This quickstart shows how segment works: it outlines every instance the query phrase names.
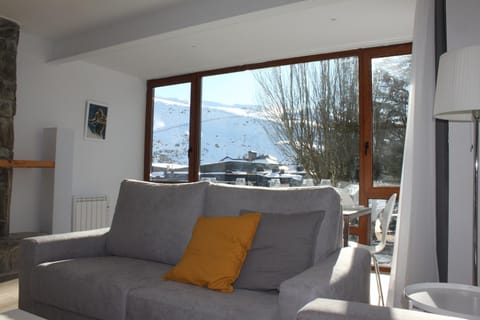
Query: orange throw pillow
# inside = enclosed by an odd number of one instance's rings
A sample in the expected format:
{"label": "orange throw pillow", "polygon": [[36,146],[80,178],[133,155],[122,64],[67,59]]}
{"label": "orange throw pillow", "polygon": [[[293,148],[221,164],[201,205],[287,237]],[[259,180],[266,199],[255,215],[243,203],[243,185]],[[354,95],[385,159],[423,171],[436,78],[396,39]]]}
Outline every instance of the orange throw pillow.
{"label": "orange throw pillow", "polygon": [[180,282],[192,284],[223,292],[233,292],[232,284],[238,277],[248,252],[251,247],[261,215],[258,213],[252,213],[239,216],[213,217],[199,217],[193,231],[191,239],[186,249],[180,262],[162,277],[166,280],[172,280]]}

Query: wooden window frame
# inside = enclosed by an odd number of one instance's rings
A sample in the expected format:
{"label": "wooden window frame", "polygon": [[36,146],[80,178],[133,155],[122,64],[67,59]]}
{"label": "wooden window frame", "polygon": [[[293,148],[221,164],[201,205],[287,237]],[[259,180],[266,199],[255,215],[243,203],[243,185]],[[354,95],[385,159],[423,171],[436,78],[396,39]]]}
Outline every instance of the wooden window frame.
{"label": "wooden window frame", "polygon": [[[394,193],[400,194],[400,187],[375,187],[373,184],[373,129],[372,125],[373,121],[372,116],[372,80],[371,63],[372,59],[400,55],[411,54],[412,44],[407,42],[406,44],[366,49],[362,51],[359,68],[359,100],[360,142],[359,150],[362,155],[360,156],[359,199],[359,204],[368,206],[368,199],[387,199]],[[366,217],[361,217],[358,227],[350,227],[350,233],[358,235],[360,243],[368,243],[370,235],[367,234],[368,226],[368,222]]]}
{"label": "wooden window frame", "polygon": [[[201,85],[202,77],[284,65],[347,57],[357,57],[359,62],[358,68],[359,88],[359,121],[360,125],[359,140],[359,153],[360,157],[359,170],[359,204],[368,205],[368,199],[388,199],[393,192],[399,194],[399,187],[373,187],[372,164],[372,88],[371,60],[375,58],[407,54],[411,53],[412,43],[402,43],[393,45],[359,49],[305,56],[244,65],[204,71],[160,79],[147,80],[144,163],[144,179],[149,182],[151,169],[153,117],[153,91],[155,87],[184,83],[191,83],[190,130],[190,144],[188,152],[189,164],[189,181],[198,181],[200,168],[201,130]],[[351,234],[358,234],[360,242],[367,243],[370,237],[367,233],[367,218],[360,219],[359,226],[350,228]],[[366,142],[369,147],[364,155],[364,151]]]}

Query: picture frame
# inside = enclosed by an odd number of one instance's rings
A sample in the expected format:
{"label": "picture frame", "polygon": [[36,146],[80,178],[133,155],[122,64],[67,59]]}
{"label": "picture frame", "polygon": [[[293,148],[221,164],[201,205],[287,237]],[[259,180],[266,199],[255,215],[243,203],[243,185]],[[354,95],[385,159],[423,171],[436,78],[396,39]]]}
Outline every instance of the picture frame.
{"label": "picture frame", "polygon": [[84,137],[86,140],[101,141],[105,141],[107,132],[108,116],[109,107],[107,104],[91,100],[87,100],[86,105],[85,120],[84,133]]}

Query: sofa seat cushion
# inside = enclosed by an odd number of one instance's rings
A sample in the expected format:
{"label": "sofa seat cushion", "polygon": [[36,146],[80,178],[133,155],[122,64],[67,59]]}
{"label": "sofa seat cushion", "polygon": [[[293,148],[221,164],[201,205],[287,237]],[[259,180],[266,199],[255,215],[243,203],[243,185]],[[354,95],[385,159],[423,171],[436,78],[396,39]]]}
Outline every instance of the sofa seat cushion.
{"label": "sofa seat cushion", "polygon": [[121,257],[108,256],[104,257],[85,258],[44,263],[35,267],[32,276],[32,295],[38,302],[97,319],[111,319],[120,320],[124,319],[128,292],[136,288],[149,285],[154,281],[163,282],[160,277],[172,266],[153,262]]}
{"label": "sofa seat cushion", "polygon": [[124,180],[121,185],[110,232],[107,237],[107,249],[110,254],[120,256],[151,260],[169,264],[177,264],[180,260],[185,249],[190,239],[193,228],[198,218],[203,212],[204,200],[208,183],[204,182],[179,184],[160,184],[129,180]]}
{"label": "sofa seat cushion", "polygon": [[132,320],[140,319],[144,320],[169,319],[212,320],[263,319],[261,320],[278,319],[277,308],[279,295],[275,292],[255,291],[238,289],[230,293],[223,293],[183,283],[167,281],[159,286],[153,286],[131,290],[129,296],[127,304],[127,319]]}

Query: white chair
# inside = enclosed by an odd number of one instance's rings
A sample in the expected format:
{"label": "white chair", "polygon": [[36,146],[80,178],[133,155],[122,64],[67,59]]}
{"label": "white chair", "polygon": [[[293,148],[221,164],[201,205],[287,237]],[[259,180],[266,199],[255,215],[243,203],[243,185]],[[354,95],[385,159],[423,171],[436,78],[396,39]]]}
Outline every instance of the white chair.
{"label": "white chair", "polygon": [[375,256],[375,254],[379,253],[385,249],[388,229],[390,223],[394,208],[397,194],[392,194],[392,195],[387,202],[381,213],[379,213],[378,218],[380,220],[381,228],[381,233],[380,240],[378,244],[369,246],[357,243],[358,242],[349,241],[349,246],[355,247],[359,247],[367,249],[370,253],[373,261],[376,275],[377,286],[379,297],[379,304],[384,305],[384,300],[380,277],[379,267],[377,259]]}
{"label": "white chair", "polygon": [[[377,219],[379,215],[379,212],[383,210],[383,208],[379,208],[378,202],[384,200],[371,200],[371,206],[370,204],[371,214],[371,219],[372,229],[370,230],[373,230],[377,240],[379,240],[379,239],[376,234],[377,226]],[[380,229],[380,226],[378,226],[378,229]]]}

